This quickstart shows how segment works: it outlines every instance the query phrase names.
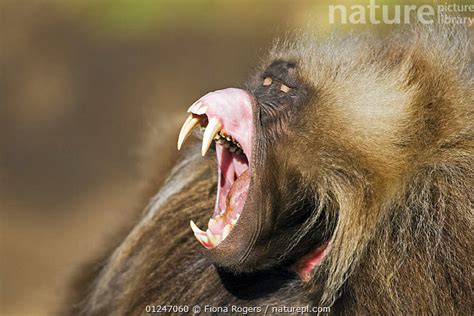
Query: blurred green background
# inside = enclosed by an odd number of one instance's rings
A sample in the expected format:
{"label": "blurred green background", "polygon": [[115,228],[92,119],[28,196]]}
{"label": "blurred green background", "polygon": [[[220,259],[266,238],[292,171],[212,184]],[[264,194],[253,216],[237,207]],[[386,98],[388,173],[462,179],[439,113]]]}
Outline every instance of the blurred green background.
{"label": "blurred green background", "polygon": [[[186,116],[184,110],[193,102],[208,91],[242,84],[271,45],[273,38],[295,29],[317,24],[319,32],[325,33],[333,27],[328,24],[328,1],[294,1],[290,0],[256,1],[111,0],[95,1],[64,1],[2,0],[0,4],[0,155],[0,315],[49,315],[55,312],[67,286],[67,281],[80,264],[99,251],[107,238],[123,222],[137,215],[136,201],[142,197],[141,190],[143,147],[151,148],[151,154],[164,162],[161,169],[154,170],[156,183],[166,174],[166,170],[176,155],[175,144],[179,127]],[[338,1],[334,4],[367,4],[369,1]],[[394,4],[398,1],[377,1]]]}

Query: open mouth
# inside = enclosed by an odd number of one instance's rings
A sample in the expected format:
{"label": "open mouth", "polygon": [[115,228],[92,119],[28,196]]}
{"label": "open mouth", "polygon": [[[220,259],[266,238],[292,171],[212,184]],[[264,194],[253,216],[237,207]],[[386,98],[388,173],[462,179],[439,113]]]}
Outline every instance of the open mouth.
{"label": "open mouth", "polygon": [[214,248],[224,241],[238,223],[246,201],[250,184],[250,165],[253,141],[252,97],[244,90],[231,88],[208,93],[192,105],[188,110],[190,115],[181,128],[178,140],[178,151],[189,136],[194,128],[200,126],[204,131],[202,145],[202,153],[204,157],[214,141],[218,168],[218,176],[217,197],[214,210],[206,230],[201,230],[191,219],[190,224],[196,238],[205,248],[210,249]]}

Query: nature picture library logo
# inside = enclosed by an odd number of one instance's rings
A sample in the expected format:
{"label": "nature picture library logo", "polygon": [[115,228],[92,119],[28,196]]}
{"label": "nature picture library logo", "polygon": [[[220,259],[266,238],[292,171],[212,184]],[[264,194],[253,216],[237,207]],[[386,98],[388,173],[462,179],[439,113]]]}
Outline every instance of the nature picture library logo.
{"label": "nature picture library logo", "polygon": [[464,16],[474,14],[474,4],[458,4],[454,3],[414,5],[416,4],[381,4],[374,0],[370,0],[367,5],[358,4],[352,5],[329,5],[329,23],[352,24],[407,24],[417,22],[424,24],[432,24],[436,22],[442,24],[464,24],[470,28],[474,23],[474,17]]}

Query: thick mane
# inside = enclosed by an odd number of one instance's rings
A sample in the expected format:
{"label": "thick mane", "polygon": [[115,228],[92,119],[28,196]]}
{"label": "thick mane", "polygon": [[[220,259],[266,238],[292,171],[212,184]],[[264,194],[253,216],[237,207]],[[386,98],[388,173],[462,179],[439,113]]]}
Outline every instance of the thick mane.
{"label": "thick mane", "polygon": [[[308,35],[277,42],[268,60],[296,60],[313,81],[321,94],[328,90],[340,90],[363,81],[367,89],[358,93],[375,95],[383,102],[384,94],[396,91],[390,102],[406,103],[410,110],[400,125],[397,139],[383,139],[388,146],[403,148],[404,160],[393,166],[389,156],[377,167],[386,180],[376,183],[357,163],[349,164],[352,170],[334,169],[314,185],[319,200],[327,203],[338,216],[332,240],[334,251],[330,253],[323,268],[327,277],[321,304],[332,304],[342,295],[346,295],[344,307],[348,309],[353,301],[365,303],[356,307],[366,311],[398,314],[417,311],[450,312],[472,308],[461,304],[471,301],[471,282],[468,276],[473,269],[474,258],[471,249],[474,243],[472,206],[473,192],[474,127],[472,45],[466,29],[453,26],[421,26],[395,31],[382,39],[372,34],[353,34],[349,36],[334,36],[327,40],[321,40]],[[368,137],[364,141],[370,149],[370,142],[382,139]]]}

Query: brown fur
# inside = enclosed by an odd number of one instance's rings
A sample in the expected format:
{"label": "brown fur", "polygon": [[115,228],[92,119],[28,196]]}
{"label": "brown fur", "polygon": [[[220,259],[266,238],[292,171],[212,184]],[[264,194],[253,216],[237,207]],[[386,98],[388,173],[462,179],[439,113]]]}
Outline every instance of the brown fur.
{"label": "brown fur", "polygon": [[[310,192],[321,202],[317,214],[324,208],[326,215],[334,224],[331,234],[332,249],[322,265],[315,272],[312,280],[306,284],[280,269],[271,269],[247,275],[218,271],[194,238],[188,226],[189,219],[197,219],[198,225],[206,223],[215,199],[215,169],[213,160],[199,158],[195,145],[174,168],[161,190],[150,202],[143,217],[110,256],[102,261],[75,293],[73,313],[91,315],[141,315],[149,304],[211,305],[216,306],[313,305],[332,306],[332,312],[348,314],[426,314],[469,315],[474,312],[472,287],[473,249],[474,112],[472,48],[468,31],[439,26],[434,28],[397,32],[389,38],[379,39],[371,36],[337,37],[324,42],[308,36],[278,43],[263,67],[275,60],[294,60],[300,64],[300,75],[315,92],[309,106],[302,109],[301,120],[285,129],[287,136],[278,148],[281,165],[300,174],[301,196]],[[245,290],[232,288],[235,284]]]}

